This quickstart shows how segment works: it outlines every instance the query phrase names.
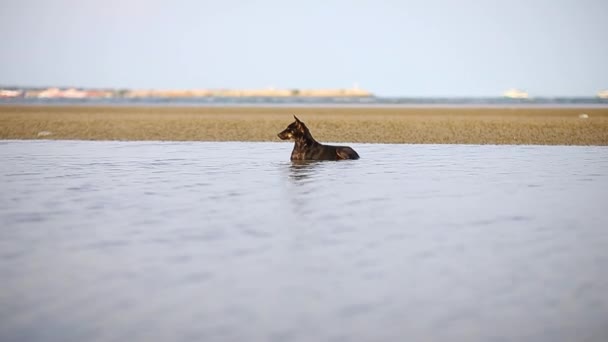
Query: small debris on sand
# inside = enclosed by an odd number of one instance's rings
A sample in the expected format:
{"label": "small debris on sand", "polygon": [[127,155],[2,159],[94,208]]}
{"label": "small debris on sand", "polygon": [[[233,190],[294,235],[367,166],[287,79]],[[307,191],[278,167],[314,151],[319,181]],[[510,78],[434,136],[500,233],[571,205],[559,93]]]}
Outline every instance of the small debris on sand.
{"label": "small debris on sand", "polygon": [[48,131],[42,131],[38,132],[37,136],[40,137],[44,137],[52,135],[52,132]]}

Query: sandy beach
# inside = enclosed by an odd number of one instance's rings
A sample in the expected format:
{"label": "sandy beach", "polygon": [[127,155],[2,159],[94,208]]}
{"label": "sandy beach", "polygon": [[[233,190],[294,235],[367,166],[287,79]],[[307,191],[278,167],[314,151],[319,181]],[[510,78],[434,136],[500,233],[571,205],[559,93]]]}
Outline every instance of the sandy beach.
{"label": "sandy beach", "polygon": [[[306,123],[317,140],[324,142],[395,143],[484,144],[598,145],[608,145],[608,108],[577,108],[491,107],[487,108],[445,107],[359,107],[355,108],[335,107],[134,107],[110,106],[16,106],[2,105],[0,109],[0,139],[136,140],[201,141],[279,141],[276,134],[291,122],[293,113]],[[581,114],[586,114],[586,118],[581,118]]]}

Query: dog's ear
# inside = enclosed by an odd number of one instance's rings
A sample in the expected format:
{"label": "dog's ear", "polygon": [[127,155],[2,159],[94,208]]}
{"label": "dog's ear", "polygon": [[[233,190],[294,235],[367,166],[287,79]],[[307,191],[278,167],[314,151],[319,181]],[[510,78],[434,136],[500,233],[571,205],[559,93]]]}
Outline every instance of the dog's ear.
{"label": "dog's ear", "polygon": [[297,123],[301,123],[301,122],[294,114],[294,118]]}

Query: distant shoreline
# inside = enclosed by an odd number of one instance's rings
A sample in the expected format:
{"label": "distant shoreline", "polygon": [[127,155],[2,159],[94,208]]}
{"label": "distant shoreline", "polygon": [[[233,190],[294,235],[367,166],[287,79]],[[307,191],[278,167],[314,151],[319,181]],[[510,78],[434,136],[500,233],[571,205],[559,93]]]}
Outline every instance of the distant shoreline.
{"label": "distant shoreline", "polygon": [[97,88],[63,87],[24,88],[0,87],[0,98],[50,99],[140,99],[161,98],[180,99],[203,98],[211,97],[220,98],[232,97],[237,98],[268,97],[282,98],[291,97],[313,98],[318,97],[322,98],[327,97],[370,97],[374,95],[370,92],[355,86],[351,88],[324,88],[302,89],[298,88],[288,89],[269,88],[247,89],[129,89],[115,88],[111,89]]}
{"label": "distant shoreline", "polygon": [[279,141],[276,134],[292,121],[294,113],[306,123],[318,141],[365,143],[457,144],[571,145],[597,145],[608,146],[608,107],[594,108],[581,106],[563,107],[498,106],[492,107],[470,106],[425,106],[421,107],[385,106],[249,106],[245,105],[225,106],[93,106],[84,104],[76,106],[14,105],[0,105],[0,139],[126,140],[203,141]]}
{"label": "distant shoreline", "polygon": [[472,108],[503,109],[507,108],[522,109],[532,109],[536,108],[543,109],[608,109],[608,102],[604,103],[493,103],[383,103],[293,103],[289,102],[281,103],[252,103],[248,102],[238,103],[224,103],[220,102],[212,103],[182,102],[149,102],[145,101],[139,102],[90,102],[86,101],[80,102],[19,102],[17,101],[5,102],[0,101],[0,107],[86,107],[132,108],[218,108],[227,107],[250,108],[363,108],[393,108],[414,109],[435,108],[439,109],[444,108]]}

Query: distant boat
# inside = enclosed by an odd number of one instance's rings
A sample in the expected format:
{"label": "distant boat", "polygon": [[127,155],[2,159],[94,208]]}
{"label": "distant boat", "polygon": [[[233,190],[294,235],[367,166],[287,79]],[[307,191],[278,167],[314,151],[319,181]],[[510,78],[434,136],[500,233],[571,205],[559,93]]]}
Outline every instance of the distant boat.
{"label": "distant boat", "polygon": [[515,99],[528,99],[529,97],[528,93],[521,90],[515,89],[510,89],[506,91],[503,94],[504,97]]}
{"label": "distant boat", "polygon": [[598,92],[597,94],[597,98],[598,97],[602,99],[608,99],[608,88],[607,90],[603,90]]}

